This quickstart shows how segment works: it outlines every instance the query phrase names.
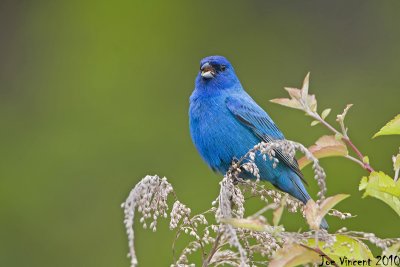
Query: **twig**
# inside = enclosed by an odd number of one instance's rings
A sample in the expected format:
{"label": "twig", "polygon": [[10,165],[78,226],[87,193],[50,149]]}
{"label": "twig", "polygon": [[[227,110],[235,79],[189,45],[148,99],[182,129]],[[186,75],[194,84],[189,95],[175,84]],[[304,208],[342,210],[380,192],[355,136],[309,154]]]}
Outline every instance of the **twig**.
{"label": "twig", "polygon": [[[203,243],[201,240],[201,237],[198,241],[200,246],[200,248],[202,252],[202,258],[204,259],[206,255]],[[190,217],[188,215],[187,217],[192,228],[194,232],[198,235],[197,230],[197,229],[194,225]]]}
{"label": "twig", "polygon": [[213,246],[209,253],[209,254],[206,260],[204,261],[203,262],[202,266],[205,267],[207,267],[209,264],[212,258],[217,251],[218,251],[219,247],[219,243],[222,236],[222,230],[220,230],[216,238]]}
{"label": "twig", "polygon": [[176,243],[178,239],[179,238],[183,228],[180,228],[176,233],[175,237],[172,244],[172,253],[173,261],[176,262]]}
{"label": "twig", "polygon": [[275,203],[270,203],[272,204],[267,205],[263,208],[252,215],[248,217],[253,218],[255,218],[261,215],[267,211],[271,209],[273,209],[273,210],[279,207],[279,205]]}
{"label": "twig", "polygon": [[347,133],[346,128],[342,127],[344,132],[342,133],[341,133],[323,119],[321,118],[319,114],[308,109],[306,111],[308,115],[318,121],[326,127],[336,135],[341,136],[341,140],[351,148],[357,155],[360,161],[355,161],[358,163],[362,162],[361,163],[360,165],[366,170],[369,172],[373,172],[374,170],[370,164],[366,162],[364,162],[364,156],[360,151],[354,144],[348,136]]}
{"label": "twig", "polygon": [[362,167],[364,168],[364,163],[356,158],[353,157],[349,155],[347,155],[344,157],[352,161],[353,161],[358,164]]}
{"label": "twig", "polygon": [[[172,248],[173,256],[174,262],[175,260],[175,246],[176,242],[179,237],[181,233],[183,228],[180,228],[177,232],[176,236],[173,242]],[[192,228],[196,233],[198,236],[197,230],[192,221],[192,219],[189,214],[185,214],[186,218],[187,218],[189,223]],[[203,261],[206,255],[203,243],[202,244],[201,237],[198,241],[202,252],[202,257]],[[174,201],[178,201],[178,198],[175,192],[176,191],[172,191],[172,194],[174,198]],[[202,213],[200,214],[205,214],[210,211],[208,210]],[[193,216],[194,217],[197,215]]]}
{"label": "twig", "polygon": [[369,163],[365,162],[363,160],[364,160],[364,156],[363,155],[358,149],[352,142],[348,137],[342,137],[342,140],[352,148],[358,156],[360,160],[362,160],[363,162],[363,166],[367,171],[371,172],[375,171],[374,170]]}

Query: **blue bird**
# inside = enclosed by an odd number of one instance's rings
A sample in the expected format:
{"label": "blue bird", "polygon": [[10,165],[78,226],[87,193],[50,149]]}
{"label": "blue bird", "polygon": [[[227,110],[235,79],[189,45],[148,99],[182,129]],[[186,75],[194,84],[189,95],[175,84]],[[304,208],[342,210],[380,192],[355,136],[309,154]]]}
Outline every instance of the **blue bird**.
{"label": "blue bird", "polygon": [[[278,139],[283,140],[284,136],[269,116],[244,90],[230,62],[222,56],[209,56],[200,61],[200,70],[195,81],[195,88],[190,98],[189,118],[190,122],[190,132],[194,144],[203,159],[213,171],[223,174],[227,172],[233,160],[238,159],[245,155],[249,150],[262,141],[267,142]],[[309,195],[302,182],[304,178],[295,159],[291,160],[280,151],[275,151],[279,162],[275,168],[269,159],[263,160],[261,155],[256,155],[255,162],[259,169],[260,179],[268,181],[278,189],[287,193],[305,203],[310,199]],[[321,228],[328,229],[327,224],[324,219],[321,223]],[[244,172],[244,178],[255,178],[248,173]]]}

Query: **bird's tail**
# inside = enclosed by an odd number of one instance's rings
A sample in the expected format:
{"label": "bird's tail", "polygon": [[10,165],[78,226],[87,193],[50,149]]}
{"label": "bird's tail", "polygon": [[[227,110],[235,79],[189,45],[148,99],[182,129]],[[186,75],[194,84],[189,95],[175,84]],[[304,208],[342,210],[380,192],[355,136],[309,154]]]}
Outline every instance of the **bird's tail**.
{"label": "bird's tail", "polygon": [[322,218],[320,226],[320,228],[327,230],[329,227],[329,226],[326,220],[324,219],[326,218]]}
{"label": "bird's tail", "polygon": [[[301,184],[300,178],[296,179],[291,179],[297,190],[295,190],[296,192],[292,195],[301,201],[305,204],[307,203],[307,201],[311,199],[311,198],[307,191],[302,183]],[[320,228],[327,230],[330,227],[325,219],[326,218],[322,218],[320,226]]]}

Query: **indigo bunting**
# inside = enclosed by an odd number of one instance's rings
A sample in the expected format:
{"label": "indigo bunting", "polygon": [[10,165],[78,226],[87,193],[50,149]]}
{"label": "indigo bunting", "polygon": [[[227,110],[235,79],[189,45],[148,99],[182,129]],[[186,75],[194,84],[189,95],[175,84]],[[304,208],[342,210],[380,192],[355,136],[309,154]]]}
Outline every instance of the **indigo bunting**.
{"label": "indigo bunting", "polygon": [[[213,171],[224,174],[228,171],[234,159],[239,159],[257,144],[263,141],[268,142],[272,140],[285,140],[284,136],[269,116],[246,92],[242,86],[230,62],[222,56],[210,56],[201,60],[200,69],[195,81],[195,88],[190,98],[189,118],[190,122],[190,131],[193,142],[201,156]],[[259,169],[260,179],[267,181],[280,190],[286,192],[304,203],[308,201],[310,197],[302,182],[304,178],[295,159],[291,159],[280,151],[276,150],[276,158],[280,161],[275,167],[270,159],[264,160],[261,155],[257,155],[254,161]],[[255,177],[244,170],[242,178],[253,178]],[[326,229],[328,225],[324,219],[321,223],[321,227]]]}

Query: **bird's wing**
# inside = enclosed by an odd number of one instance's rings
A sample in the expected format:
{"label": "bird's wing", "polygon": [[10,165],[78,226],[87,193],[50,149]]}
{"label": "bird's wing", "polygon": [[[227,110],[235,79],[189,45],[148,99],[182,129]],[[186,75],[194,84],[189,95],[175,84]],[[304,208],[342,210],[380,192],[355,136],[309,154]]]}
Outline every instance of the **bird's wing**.
{"label": "bird's wing", "polygon": [[[261,107],[256,104],[254,100],[249,97],[237,97],[231,96],[226,99],[226,104],[228,108],[231,112],[236,118],[240,122],[251,130],[260,140],[260,141],[269,142],[273,140],[281,140],[285,139],[284,136],[269,116]],[[279,160],[285,164],[292,170],[307,184],[296,160],[289,157],[280,150],[276,150],[276,156]]]}

